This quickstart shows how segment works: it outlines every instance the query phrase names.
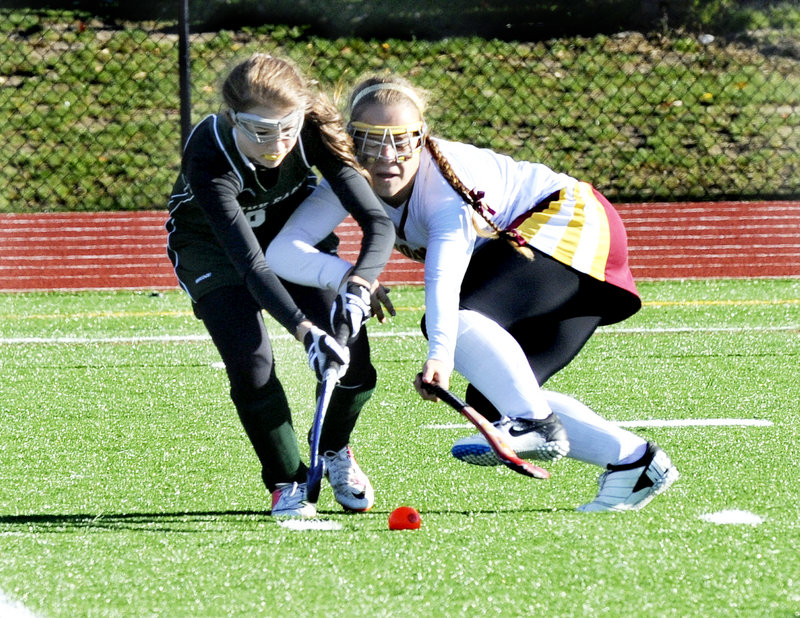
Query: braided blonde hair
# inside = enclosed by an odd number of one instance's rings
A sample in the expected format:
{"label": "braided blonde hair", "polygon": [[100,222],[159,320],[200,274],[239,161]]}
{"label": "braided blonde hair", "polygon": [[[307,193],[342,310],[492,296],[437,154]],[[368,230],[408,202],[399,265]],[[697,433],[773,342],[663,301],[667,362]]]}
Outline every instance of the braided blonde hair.
{"label": "braided blonde hair", "polygon": [[[455,173],[447,159],[433,140],[427,139],[425,143],[428,150],[444,177],[451,186],[473,210],[473,225],[478,235],[487,238],[502,238],[508,241],[519,253],[533,260],[533,253],[525,240],[516,229],[501,229],[490,216],[495,212],[483,202],[484,193],[475,189],[469,190]],[[480,216],[493,231],[488,232],[476,222],[475,215]]]}

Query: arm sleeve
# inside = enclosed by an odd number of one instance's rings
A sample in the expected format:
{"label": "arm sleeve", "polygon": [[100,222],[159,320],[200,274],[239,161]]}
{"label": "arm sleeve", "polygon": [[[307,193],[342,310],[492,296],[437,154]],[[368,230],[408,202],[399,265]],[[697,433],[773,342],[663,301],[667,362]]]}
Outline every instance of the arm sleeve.
{"label": "arm sleeve", "polygon": [[230,169],[219,163],[216,169],[209,169],[208,164],[202,165],[190,155],[185,161],[184,172],[195,196],[216,238],[233,264],[248,289],[263,309],[294,335],[297,326],[305,317],[276,275],[268,266],[260,246],[239,205],[237,197],[240,190],[238,178]]}
{"label": "arm sleeve", "polygon": [[394,227],[366,179],[354,169],[339,159],[323,144],[318,132],[313,130],[310,141],[311,149],[314,154],[312,162],[328,182],[332,190],[346,211],[352,215],[362,230],[363,234],[360,251],[352,273],[363,278],[371,283],[376,280],[388,261],[394,244]]}
{"label": "arm sleeve", "polygon": [[339,290],[342,282],[354,266],[337,256],[318,251],[315,245],[330,234],[345,218],[348,214],[327,182],[323,180],[310,196],[301,204],[267,248],[266,259],[270,267],[282,278],[301,285]]}
{"label": "arm sleeve", "polygon": [[428,359],[438,359],[453,368],[458,326],[458,314],[461,284],[472,254],[476,237],[468,206],[459,207],[458,202],[450,199],[428,214],[425,224],[429,231],[429,235],[424,272],[426,309],[426,328],[428,336]]}

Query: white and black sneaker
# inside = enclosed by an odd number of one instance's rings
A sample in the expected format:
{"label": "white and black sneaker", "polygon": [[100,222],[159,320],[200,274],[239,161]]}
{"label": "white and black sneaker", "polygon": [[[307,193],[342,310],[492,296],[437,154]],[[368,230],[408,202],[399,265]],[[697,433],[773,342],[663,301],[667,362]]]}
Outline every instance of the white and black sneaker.
{"label": "white and black sneaker", "polygon": [[644,456],[637,461],[629,464],[607,465],[607,471],[602,473],[598,480],[599,492],[594,500],[577,508],[580,512],[592,512],[638,510],[644,507],[657,495],[667,490],[679,478],[679,472],[665,452],[654,444],[648,443]]}
{"label": "white and black sneaker", "polygon": [[[548,461],[555,461],[569,453],[569,444],[566,431],[556,413],[551,413],[547,418],[534,420],[504,417],[493,425],[502,432],[504,440],[516,453],[521,458]],[[474,465],[491,466],[501,465],[499,460],[481,433],[458,440],[452,448],[452,455],[460,460]]]}
{"label": "white and black sneaker", "polygon": [[336,452],[327,450],[323,455],[326,476],[333,490],[336,501],[348,511],[364,512],[370,510],[374,503],[374,490],[368,478],[357,463],[349,446],[347,446]]}
{"label": "white and black sneaker", "polygon": [[306,483],[295,483],[280,483],[276,485],[276,489],[272,493],[272,504],[271,515],[275,517],[314,517],[316,514],[316,506],[307,500],[307,487]]}

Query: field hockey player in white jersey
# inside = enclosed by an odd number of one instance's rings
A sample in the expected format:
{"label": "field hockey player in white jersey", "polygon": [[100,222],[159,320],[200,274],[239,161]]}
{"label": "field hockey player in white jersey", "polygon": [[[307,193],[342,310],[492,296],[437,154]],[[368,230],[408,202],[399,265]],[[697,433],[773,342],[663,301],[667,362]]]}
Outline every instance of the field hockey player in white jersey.
{"label": "field hockey player in white jersey", "polygon": [[[426,314],[421,325],[430,345],[415,386],[423,399],[436,399],[423,388],[426,382],[448,388],[453,369],[469,380],[466,401],[494,422],[512,448],[523,458],[553,461],[565,455],[603,468],[596,498],[578,509],[582,511],[639,510],[678,479],[677,470],[663,449],[605,419],[569,395],[543,390],[539,386],[572,360],[599,326],[622,321],[642,306],[627,262],[627,239],[621,220],[611,204],[592,186],[537,163],[521,162],[486,149],[430,137],[425,121],[424,94],[399,76],[376,76],[358,83],[350,98],[349,128],[359,161],[369,171],[373,185],[396,229],[396,248],[409,257],[424,263]],[[267,251],[267,260],[280,274],[326,286],[336,282],[351,265],[312,248],[347,215],[331,188],[322,183],[295,213]],[[480,466],[500,463],[481,434],[458,440],[451,451],[458,459]]]}

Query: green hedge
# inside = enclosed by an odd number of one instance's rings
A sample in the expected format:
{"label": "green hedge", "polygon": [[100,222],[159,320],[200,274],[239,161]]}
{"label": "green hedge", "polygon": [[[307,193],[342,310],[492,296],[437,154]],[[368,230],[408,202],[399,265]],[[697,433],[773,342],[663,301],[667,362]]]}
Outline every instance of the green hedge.
{"label": "green hedge", "polygon": [[[685,30],[555,38],[540,43],[455,36],[433,41],[406,39],[325,38],[311,34],[308,27],[282,25],[194,34],[192,38],[192,122],[219,108],[218,82],[233,60],[259,49],[291,56],[330,92],[344,92],[357,76],[367,70],[398,70],[434,94],[429,118],[436,134],[493,148],[592,181],[615,201],[800,198],[800,8],[786,3],[782,9],[752,14],[749,19],[761,27],[730,39],[719,38],[711,42]],[[180,129],[176,22],[109,23],[83,12],[0,10],[0,124],[5,139],[0,144],[0,212],[62,210],[137,210],[163,207],[180,163]]]}
{"label": "green hedge", "polygon": [[[273,24],[310,27],[313,34],[328,37],[399,38],[440,38],[444,36],[476,36],[509,40],[538,41],[564,36],[606,34],[627,30],[650,31],[661,28],[701,30],[723,34],[739,32],[751,27],[753,15],[792,3],[784,1],[753,0],[576,0],[557,2],[539,2],[512,0],[495,0],[480,2],[473,0],[450,0],[446,2],[427,0],[299,0],[188,0],[192,24],[196,31],[234,30]],[[47,1],[5,0],[4,7],[10,9],[29,9],[76,10],[106,20],[137,21],[167,21],[177,19],[181,0],[142,0],[135,2],[124,0],[55,0]]]}

